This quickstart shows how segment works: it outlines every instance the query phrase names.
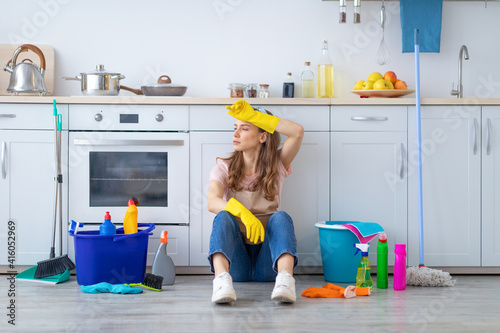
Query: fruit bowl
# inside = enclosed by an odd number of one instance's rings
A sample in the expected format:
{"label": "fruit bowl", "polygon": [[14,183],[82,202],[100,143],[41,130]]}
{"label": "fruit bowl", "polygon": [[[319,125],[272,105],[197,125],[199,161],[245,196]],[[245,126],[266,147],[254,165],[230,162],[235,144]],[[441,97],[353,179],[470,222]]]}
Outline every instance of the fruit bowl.
{"label": "fruit bowl", "polygon": [[405,89],[407,90],[399,89],[380,89],[376,90],[351,90],[350,92],[361,96],[362,97],[388,97],[386,98],[395,97],[399,97],[407,95],[412,93],[416,90],[411,90]]}

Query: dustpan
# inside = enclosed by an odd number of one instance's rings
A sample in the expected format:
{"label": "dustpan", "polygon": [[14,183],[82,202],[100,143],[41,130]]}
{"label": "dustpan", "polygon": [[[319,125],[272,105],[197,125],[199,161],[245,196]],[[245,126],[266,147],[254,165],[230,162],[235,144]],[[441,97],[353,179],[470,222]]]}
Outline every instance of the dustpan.
{"label": "dustpan", "polygon": [[55,275],[42,278],[34,278],[37,266],[33,266],[24,271],[17,274],[16,276],[16,280],[24,280],[32,282],[44,283],[51,284],[56,284],[64,282],[70,279],[70,272],[67,268],[63,273]]}

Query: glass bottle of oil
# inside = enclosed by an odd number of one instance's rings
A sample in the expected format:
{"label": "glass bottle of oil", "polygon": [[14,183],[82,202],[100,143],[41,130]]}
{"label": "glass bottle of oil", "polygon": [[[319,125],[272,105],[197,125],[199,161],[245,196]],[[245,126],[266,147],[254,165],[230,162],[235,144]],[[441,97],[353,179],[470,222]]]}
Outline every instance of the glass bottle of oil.
{"label": "glass bottle of oil", "polygon": [[333,65],[328,52],[328,44],[327,40],[323,40],[322,54],[318,63],[318,90],[317,94],[318,98],[333,98]]}
{"label": "glass bottle of oil", "polygon": [[305,62],[305,68],[303,72],[301,74],[301,80],[302,98],[313,98],[314,96],[314,74],[310,69],[310,62]]}

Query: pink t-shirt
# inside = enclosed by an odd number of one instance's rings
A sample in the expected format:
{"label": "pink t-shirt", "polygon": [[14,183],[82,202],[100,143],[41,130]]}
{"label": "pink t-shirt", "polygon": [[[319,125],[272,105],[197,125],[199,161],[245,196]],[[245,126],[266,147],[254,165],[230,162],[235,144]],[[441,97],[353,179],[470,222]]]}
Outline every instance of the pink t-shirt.
{"label": "pink t-shirt", "polygon": [[[218,160],[211,172],[209,181],[215,180],[219,182],[223,185],[224,189],[223,199],[227,200],[229,189],[227,186],[228,178],[228,169],[229,161],[222,160]],[[289,176],[292,172],[291,166],[286,169],[282,163],[280,158],[278,156],[279,189],[276,199],[278,204],[278,210],[282,209],[281,208],[281,194],[283,183],[285,178]],[[249,187],[252,182],[257,178],[257,174],[250,176],[245,176],[242,180],[241,184],[244,191],[250,191]]]}

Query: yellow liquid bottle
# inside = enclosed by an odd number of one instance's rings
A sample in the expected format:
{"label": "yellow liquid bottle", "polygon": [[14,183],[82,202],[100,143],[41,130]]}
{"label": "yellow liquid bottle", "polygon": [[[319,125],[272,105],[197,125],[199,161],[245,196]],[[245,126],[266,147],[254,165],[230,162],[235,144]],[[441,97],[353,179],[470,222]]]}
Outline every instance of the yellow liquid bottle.
{"label": "yellow liquid bottle", "polygon": [[318,98],[333,98],[333,65],[318,65]]}
{"label": "yellow liquid bottle", "polygon": [[317,73],[318,81],[318,85],[317,98],[333,98],[333,65],[328,52],[328,44],[327,40],[323,40],[322,54],[318,63],[318,75]]}
{"label": "yellow liquid bottle", "polygon": [[136,205],[135,205],[133,200],[129,200],[128,205],[128,209],[127,209],[123,224],[124,232],[126,234],[130,234],[137,233],[138,231],[138,211]]}
{"label": "yellow liquid bottle", "polygon": [[310,98],[314,97],[314,80],[305,80],[303,81],[302,82],[302,97],[305,98]]}
{"label": "yellow liquid bottle", "polygon": [[305,62],[305,68],[301,75],[301,93],[302,91],[301,97],[304,98],[314,98],[314,74],[310,69],[310,62]]}

